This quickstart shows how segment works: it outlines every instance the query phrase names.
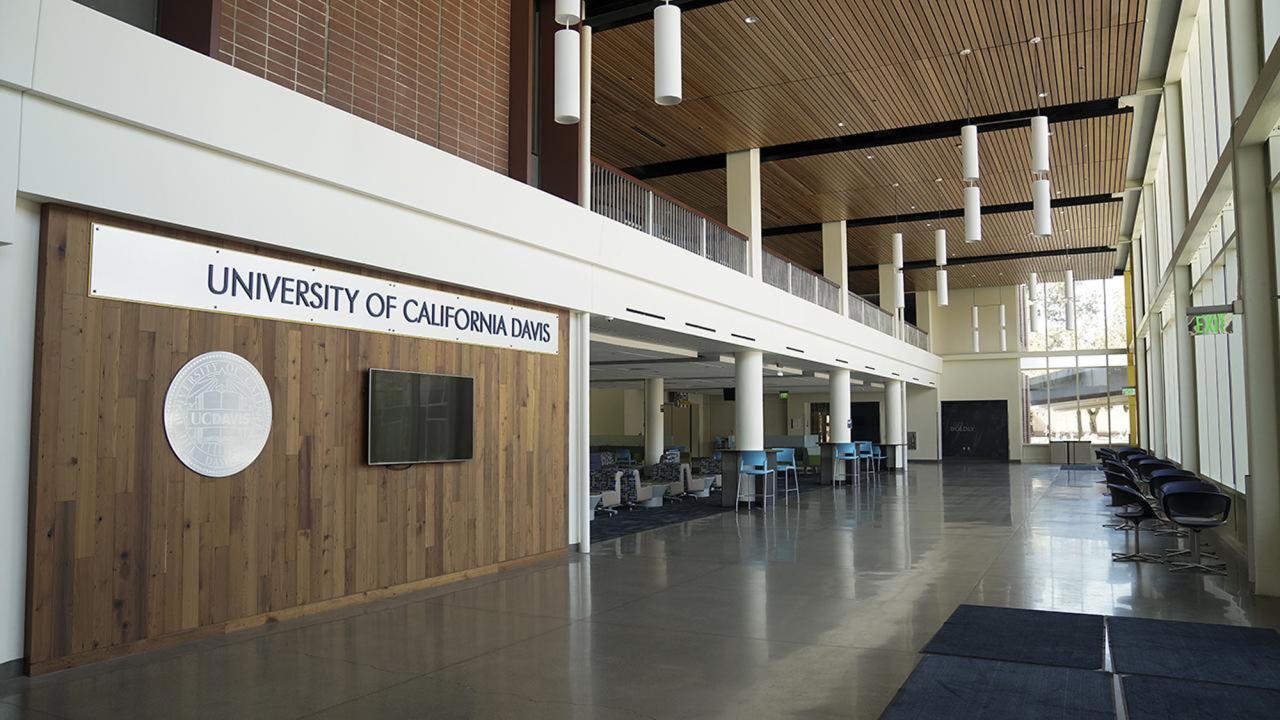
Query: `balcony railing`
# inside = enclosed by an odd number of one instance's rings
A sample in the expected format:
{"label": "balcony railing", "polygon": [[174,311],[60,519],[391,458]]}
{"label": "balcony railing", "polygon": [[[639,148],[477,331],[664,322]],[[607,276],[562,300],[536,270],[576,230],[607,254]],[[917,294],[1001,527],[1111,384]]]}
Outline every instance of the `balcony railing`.
{"label": "balcony railing", "polygon": [[808,301],[822,306],[834,312],[839,312],[839,286],[805,268],[796,265],[772,253],[764,252],[763,257],[762,275],[765,282]]}
{"label": "balcony railing", "polygon": [[[592,211],[745,274],[749,274],[749,242],[744,236],[617,169],[593,159],[591,175]],[[763,255],[762,277],[766,283],[834,312],[840,312],[840,287],[820,275],[766,251]],[[894,335],[894,317],[856,294],[848,293],[849,318],[889,335]],[[928,334],[908,324],[904,340],[924,349],[928,349]]]}
{"label": "balcony railing", "polygon": [[904,335],[903,340],[921,349],[929,351],[929,340],[928,333],[922,330],[910,323],[904,323]]}
{"label": "balcony railing", "polygon": [[878,306],[853,293],[849,293],[849,318],[889,335],[894,335],[894,318],[892,314],[885,311]]}
{"label": "balcony railing", "polygon": [[647,233],[679,247],[748,275],[749,251],[747,239],[727,227],[648,187],[624,173],[597,161],[592,162],[592,211]]}

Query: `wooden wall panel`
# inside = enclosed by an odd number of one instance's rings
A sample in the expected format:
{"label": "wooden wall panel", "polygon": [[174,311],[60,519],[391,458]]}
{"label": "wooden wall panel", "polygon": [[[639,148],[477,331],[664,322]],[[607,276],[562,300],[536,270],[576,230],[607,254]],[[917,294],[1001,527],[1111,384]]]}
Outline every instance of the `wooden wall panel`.
{"label": "wooden wall panel", "polygon": [[[28,665],[36,673],[419,587],[562,549],[567,545],[567,314],[561,311],[561,354],[548,355],[146,305],[86,297],[91,222],[96,221],[256,252],[268,251],[48,205],[43,217],[35,392],[28,594]],[[271,436],[258,460],[242,473],[217,480],[188,471],[171,452],[162,425],[163,398],[173,374],[194,355],[213,350],[230,350],[254,362],[270,388],[274,412]],[[365,390],[370,367],[470,375],[475,378],[475,459],[394,469],[365,465]],[[391,274],[367,273],[429,287],[441,286]]]}

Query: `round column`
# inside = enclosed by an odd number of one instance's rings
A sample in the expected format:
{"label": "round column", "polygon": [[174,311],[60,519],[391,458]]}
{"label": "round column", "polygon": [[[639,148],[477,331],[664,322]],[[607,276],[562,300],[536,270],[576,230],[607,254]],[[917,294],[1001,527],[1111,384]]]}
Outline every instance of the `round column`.
{"label": "round column", "polygon": [[645,382],[645,465],[654,465],[659,462],[664,450],[664,418],[662,410],[665,383],[663,378],[647,378]]}
{"label": "round column", "polygon": [[851,403],[850,396],[850,371],[846,369],[832,369],[830,373],[829,384],[830,426],[830,443],[851,443],[850,412]]}
{"label": "round column", "polygon": [[735,434],[737,450],[764,450],[763,415],[763,352],[752,350],[745,350],[735,353]]}

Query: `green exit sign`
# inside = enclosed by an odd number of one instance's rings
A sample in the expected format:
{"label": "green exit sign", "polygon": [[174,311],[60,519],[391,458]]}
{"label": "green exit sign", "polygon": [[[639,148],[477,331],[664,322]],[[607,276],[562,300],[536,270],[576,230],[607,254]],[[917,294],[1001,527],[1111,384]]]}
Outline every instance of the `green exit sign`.
{"label": "green exit sign", "polygon": [[1217,335],[1233,333],[1233,313],[1222,313],[1214,313],[1194,315],[1187,318],[1187,324],[1188,332],[1193,335]]}

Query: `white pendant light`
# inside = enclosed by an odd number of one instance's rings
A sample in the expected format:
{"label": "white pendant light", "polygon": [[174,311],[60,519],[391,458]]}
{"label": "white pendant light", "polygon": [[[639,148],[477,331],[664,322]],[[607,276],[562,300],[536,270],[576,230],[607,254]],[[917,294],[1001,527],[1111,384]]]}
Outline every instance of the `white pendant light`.
{"label": "white pendant light", "polygon": [[905,277],[903,271],[900,270],[896,272],[896,301],[897,307],[900,311],[905,308]]}
{"label": "white pendant light", "polygon": [[555,13],[554,18],[556,23],[568,26],[578,24],[583,20],[581,15],[582,5],[581,0],[556,0],[554,10]]}
{"label": "white pendant light", "polygon": [[979,310],[978,306],[975,304],[971,309],[972,337],[972,345],[974,354],[980,352]]}
{"label": "white pendant light", "polygon": [[1030,275],[1028,286],[1030,323],[1032,332],[1038,334],[1043,331],[1043,317],[1039,294],[1040,289],[1037,274],[1033,271]]}
{"label": "white pendant light", "polygon": [[1065,303],[1065,315],[1066,329],[1074,332],[1075,326],[1075,299],[1074,272],[1068,269],[1065,273],[1064,287]]}
{"label": "white pendant light", "polygon": [[970,182],[976,182],[979,178],[979,163],[978,130],[977,125],[963,125],[961,134],[963,163],[963,180]]}
{"label": "white pendant light", "polygon": [[1050,190],[1050,180],[1043,178],[1032,181],[1033,219],[1033,235],[1040,237],[1049,237],[1052,233],[1052,223]]}
{"label": "white pendant light", "polygon": [[681,9],[668,3],[654,8],[654,74],[655,102],[660,105],[676,105],[682,101],[682,59],[681,36]]}
{"label": "white pendant light", "polygon": [[903,238],[902,233],[894,233],[892,236],[892,262],[895,269],[901,271],[904,265]]}
{"label": "white pendant light", "polygon": [[935,263],[938,268],[937,275],[937,292],[938,304],[941,308],[949,304],[948,272],[944,269],[947,263],[947,243],[946,232],[944,228],[937,228],[935,232]]}
{"label": "white pendant light", "polygon": [[580,36],[577,30],[567,28],[556,31],[554,38],[554,119],[557,124],[571,125],[578,123],[581,115],[580,88]]}
{"label": "white pendant light", "polygon": [[974,185],[964,187],[964,209],[965,243],[979,243],[982,239],[981,210],[981,197],[980,188]]}
{"label": "white pendant light", "polygon": [[1050,169],[1049,132],[1048,118],[1043,115],[1036,115],[1031,120],[1031,173],[1038,175],[1043,175],[1049,173]]}
{"label": "white pendant light", "polygon": [[1007,313],[1005,304],[999,304],[1000,348],[1000,352],[1007,352]]}

